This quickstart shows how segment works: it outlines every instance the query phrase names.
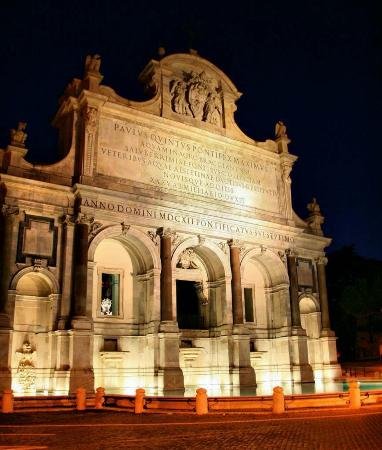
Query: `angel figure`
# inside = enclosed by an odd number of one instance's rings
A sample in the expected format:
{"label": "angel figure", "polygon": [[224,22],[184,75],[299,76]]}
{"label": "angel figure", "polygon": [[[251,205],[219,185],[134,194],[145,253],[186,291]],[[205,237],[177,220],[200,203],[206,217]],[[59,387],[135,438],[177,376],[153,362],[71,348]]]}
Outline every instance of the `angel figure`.
{"label": "angel figure", "polygon": [[287,137],[286,130],[286,126],[282,121],[278,121],[276,124],[275,129],[275,137],[278,138]]}

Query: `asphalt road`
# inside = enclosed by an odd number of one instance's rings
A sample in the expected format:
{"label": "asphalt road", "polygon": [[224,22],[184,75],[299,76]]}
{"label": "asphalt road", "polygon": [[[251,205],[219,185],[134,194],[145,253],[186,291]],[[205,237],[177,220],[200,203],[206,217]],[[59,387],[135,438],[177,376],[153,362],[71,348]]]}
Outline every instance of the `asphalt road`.
{"label": "asphalt road", "polygon": [[137,416],[126,412],[105,410],[79,412],[75,411],[18,413],[12,414],[0,414],[0,449],[36,450],[41,449],[194,449],[318,449],[341,449],[345,450],[358,449],[382,449],[382,406],[365,408],[356,412],[346,410],[297,413],[290,413],[276,417],[269,414],[211,414],[200,417],[189,414],[148,414]]}

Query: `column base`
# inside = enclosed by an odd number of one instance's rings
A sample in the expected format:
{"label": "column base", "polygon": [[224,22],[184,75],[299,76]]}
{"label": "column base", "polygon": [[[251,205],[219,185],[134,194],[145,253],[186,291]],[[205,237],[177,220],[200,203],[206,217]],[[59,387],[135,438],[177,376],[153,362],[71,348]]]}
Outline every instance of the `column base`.
{"label": "column base", "polygon": [[321,330],[320,337],[335,337],[335,332],[332,330],[328,328],[324,328]]}
{"label": "column base", "polygon": [[179,368],[165,368],[158,371],[158,375],[161,379],[162,389],[164,396],[183,396],[185,391],[184,384],[184,379],[182,370]]}
{"label": "column base", "polygon": [[11,329],[10,320],[9,315],[5,313],[0,313],[0,329]]}
{"label": "column base", "polygon": [[0,393],[5,389],[11,389],[12,379],[11,371],[9,365],[9,356],[10,348],[11,332],[8,330],[4,329],[0,331]]}
{"label": "column base", "polygon": [[94,374],[93,369],[90,368],[86,369],[70,369],[69,388],[69,393],[74,394],[78,388],[85,388],[87,392],[94,393],[95,389],[94,384]]}
{"label": "column base", "polygon": [[241,395],[249,394],[253,395],[255,387],[257,386],[256,381],[255,370],[251,367],[236,367],[230,369],[232,380],[233,386],[238,386],[240,391]]}
{"label": "column base", "polygon": [[71,325],[72,329],[79,330],[92,330],[92,322],[88,317],[84,316],[74,316],[71,321]]}
{"label": "column base", "polygon": [[292,373],[292,379],[294,383],[313,383],[314,381],[314,374],[312,368],[310,364],[302,364],[300,365],[293,365],[291,369]]}
{"label": "column base", "polygon": [[179,329],[177,321],[161,321],[159,325],[159,333],[179,333]]}

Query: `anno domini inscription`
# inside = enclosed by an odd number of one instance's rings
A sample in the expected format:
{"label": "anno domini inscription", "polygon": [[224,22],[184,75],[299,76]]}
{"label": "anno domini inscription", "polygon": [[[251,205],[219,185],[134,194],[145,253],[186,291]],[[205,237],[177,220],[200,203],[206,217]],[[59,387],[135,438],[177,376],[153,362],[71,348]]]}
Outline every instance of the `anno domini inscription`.
{"label": "anno domini inscription", "polygon": [[276,170],[278,166],[262,157],[250,158],[241,151],[226,147],[218,148],[206,139],[202,142],[185,139],[173,134],[125,121],[103,117],[100,121],[98,146],[97,173],[149,184],[158,190],[172,190],[205,197],[209,199],[227,201],[235,204],[253,207],[272,212],[279,212]]}

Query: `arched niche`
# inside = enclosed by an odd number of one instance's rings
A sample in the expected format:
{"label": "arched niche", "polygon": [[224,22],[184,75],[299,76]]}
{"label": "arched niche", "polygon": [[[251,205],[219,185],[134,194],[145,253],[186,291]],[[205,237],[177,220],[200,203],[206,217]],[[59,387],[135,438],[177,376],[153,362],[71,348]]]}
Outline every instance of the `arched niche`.
{"label": "arched niche", "polygon": [[231,274],[227,255],[216,245],[208,240],[197,237],[191,237],[186,239],[174,250],[172,258],[173,276],[173,301],[174,314],[177,318],[180,329],[207,329],[221,325],[227,321],[227,287],[231,278]]}
{"label": "arched niche", "polygon": [[136,325],[159,319],[159,306],[155,306],[154,299],[155,286],[159,285],[159,270],[160,266],[159,249],[149,237],[139,230],[131,228],[122,233],[121,225],[116,225],[108,228],[99,233],[91,242],[89,248],[89,277],[91,281],[92,311],[93,320],[104,327],[108,324],[114,326],[122,322]]}
{"label": "arched niche", "polygon": [[59,287],[57,281],[51,272],[43,268],[36,270],[32,267],[28,267],[18,272],[13,278],[10,287],[13,292],[14,302],[14,313],[13,322],[15,331],[24,331],[36,333],[47,332],[53,330],[56,318],[58,295]]}
{"label": "arched niche", "polygon": [[299,305],[301,324],[302,328],[306,331],[308,338],[316,339],[320,337],[321,329],[321,316],[319,310],[319,306],[317,301],[313,295],[303,294],[299,299]]}
{"label": "arched niche", "polygon": [[243,296],[243,308],[245,321],[250,323],[253,322],[258,330],[273,328],[280,328],[288,325],[289,308],[288,295],[289,281],[286,268],[279,256],[272,251],[261,247],[257,247],[249,250],[243,254],[241,261],[241,269]]}

